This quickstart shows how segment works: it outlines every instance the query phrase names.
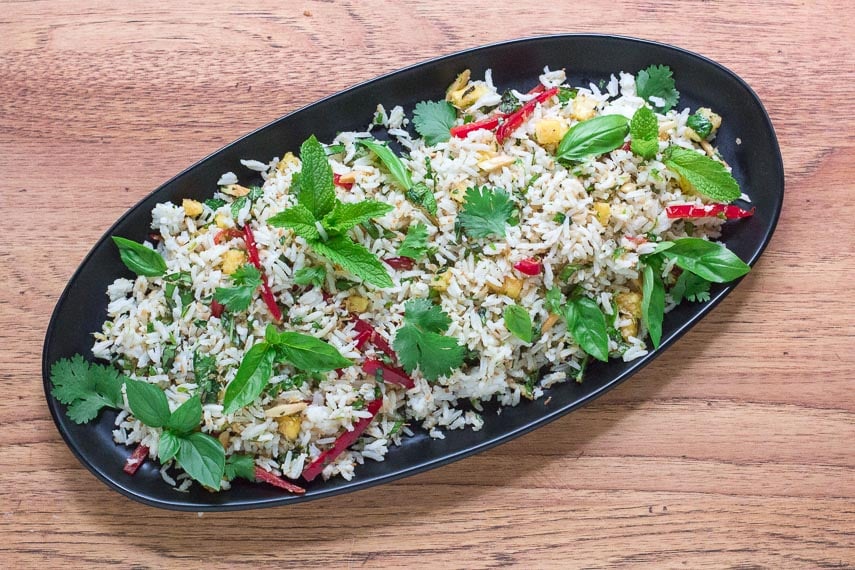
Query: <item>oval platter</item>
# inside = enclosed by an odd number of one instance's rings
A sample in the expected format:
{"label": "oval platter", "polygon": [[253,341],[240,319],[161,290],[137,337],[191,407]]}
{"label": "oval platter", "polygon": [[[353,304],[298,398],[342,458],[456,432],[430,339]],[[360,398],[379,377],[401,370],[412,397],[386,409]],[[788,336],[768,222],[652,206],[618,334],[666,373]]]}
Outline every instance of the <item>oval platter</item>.
{"label": "oval platter", "polygon": [[293,112],[245,136],[195,164],[159,187],[128,211],[97,242],[72,277],[58,301],[46,333],[42,359],[43,379],[48,406],[58,429],[74,455],[103,482],[128,497],[155,507],[201,512],[258,508],[301,502],[358,490],[439,467],[527,433],[589,402],[637,372],[711,311],[737,285],[713,286],[709,303],[681,305],[666,315],[661,348],[631,362],[613,361],[591,365],[583,383],[568,382],[547,390],[545,396],[496,413],[496,406],[485,406],[485,426],[479,431],[463,430],[447,432],[444,440],[432,439],[421,431],[390,450],[384,461],[359,465],[353,480],[319,478],[307,485],[305,495],[289,495],[269,486],[236,481],[231,490],[212,494],[195,484],[188,493],[177,492],[162,481],[157,463],[148,460],[133,477],[121,470],[132,449],[112,442],[114,411],[103,411],[95,421],[79,426],[68,419],[63,406],[50,395],[50,367],[56,360],[77,354],[91,354],[92,333],[99,330],[106,317],[106,287],[119,276],[130,276],[109,236],[120,235],[142,242],[147,234],[153,206],[159,202],[210,197],[222,172],[240,171],[240,159],[268,160],[290,150],[295,151],[310,134],[329,141],[341,130],[362,130],[374,113],[377,103],[403,106],[408,115],[418,101],[443,99],[447,85],[466,67],[478,78],[490,67],[497,87],[527,90],[546,66],[566,69],[569,84],[599,83],[618,71],[633,73],[652,64],[670,65],[681,95],[678,108],[708,106],[726,118],[715,141],[723,157],[733,167],[733,174],[756,207],[755,216],[726,226],[721,240],[740,257],[753,266],[771,238],[783,203],[784,175],[781,154],[770,119],[754,91],[734,73],[709,59],[682,49],[643,40],[617,36],[565,34],[521,39],[484,46],[437,58],[367,81]]}

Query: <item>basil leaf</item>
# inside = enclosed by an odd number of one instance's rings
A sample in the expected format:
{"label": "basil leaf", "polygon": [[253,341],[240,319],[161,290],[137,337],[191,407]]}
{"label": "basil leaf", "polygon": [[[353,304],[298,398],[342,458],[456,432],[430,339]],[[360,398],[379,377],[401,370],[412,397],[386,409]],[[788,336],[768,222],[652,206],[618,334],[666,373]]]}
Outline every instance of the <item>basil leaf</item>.
{"label": "basil leaf", "polygon": [[252,456],[243,454],[234,454],[226,457],[225,470],[225,477],[230,481],[238,477],[246,479],[250,481],[255,481],[255,464]]}
{"label": "basil leaf", "polygon": [[155,385],[142,381],[127,379],[126,384],[126,392],[129,406],[134,416],[147,426],[154,428],[163,427],[170,418],[170,411],[166,396],[162,390]]}
{"label": "basil leaf", "polygon": [[164,429],[160,436],[158,446],[158,458],[162,464],[164,464],[175,457],[180,447],[180,438],[170,431]]}
{"label": "basil leaf", "polygon": [[274,328],[272,334],[269,326],[266,336],[271,339],[267,341],[275,347],[280,356],[288,361],[301,370],[312,372],[323,372],[351,366],[353,362],[343,356],[332,346],[327,343],[309,335],[288,331],[276,333]]}
{"label": "basil leaf", "polygon": [[699,193],[717,202],[728,203],[741,197],[741,191],[738,184],[731,174],[725,168],[723,164],[696,151],[671,145],[667,148],[663,157],[663,164],[678,177],[682,189]]}
{"label": "basil leaf", "polygon": [[174,432],[178,435],[184,435],[193,431],[199,426],[202,416],[202,409],[200,396],[197,394],[186,401],[173,412],[166,423],[166,428]]}
{"label": "basil leaf", "polygon": [[559,144],[556,155],[557,159],[563,161],[577,161],[609,152],[621,146],[629,129],[629,121],[623,115],[606,115],[593,118],[575,125],[566,133]]}
{"label": "basil leaf", "polygon": [[180,467],[185,471],[195,480],[208,487],[219,490],[224,473],[225,461],[225,450],[219,441],[211,436],[200,432],[195,432],[179,439],[179,448],[176,455],[176,460]]}
{"label": "basil leaf", "polygon": [[655,261],[643,264],[642,307],[642,319],[647,329],[654,347],[658,348],[661,340],[665,301],[665,294],[664,285],[660,272],[660,264]]}
{"label": "basil leaf", "polygon": [[514,335],[525,342],[531,343],[533,334],[531,317],[527,311],[518,305],[514,304],[506,307],[503,314],[506,327]]}
{"label": "basil leaf", "polygon": [[565,316],[570,334],[574,341],[587,353],[602,361],[608,361],[608,336],[605,315],[595,301],[587,297],[578,297],[568,302],[565,309]]}
{"label": "basil leaf", "polygon": [[117,236],[112,236],[112,239],[118,248],[122,262],[132,271],[138,275],[153,277],[160,276],[166,272],[167,266],[162,256],[154,250],[132,240]]}
{"label": "basil leaf", "polygon": [[564,297],[559,287],[555,286],[548,290],[545,296],[545,305],[550,313],[561,315],[564,311],[563,306],[564,302]]}
{"label": "basil leaf", "polygon": [[224,408],[224,414],[231,414],[237,410],[252,403],[261,393],[272,375],[272,369],[275,352],[267,342],[261,342],[252,346],[244,355],[235,377],[226,388],[223,404]]}
{"label": "basil leaf", "polygon": [[673,259],[678,266],[707,280],[718,283],[722,283],[734,280],[750,272],[750,267],[723,245],[698,238],[687,237],[675,240],[673,246],[663,251],[663,255]]}
{"label": "basil leaf", "polygon": [[313,134],[301,145],[300,154],[302,164],[300,172],[298,202],[308,210],[315,219],[320,219],[333,208],[335,201],[335,194],[332,170],[328,161],[324,148]]}
{"label": "basil leaf", "polygon": [[413,184],[409,171],[399,157],[385,145],[375,140],[361,139],[355,142],[373,152],[381,161],[404,192],[408,190],[414,185]]}

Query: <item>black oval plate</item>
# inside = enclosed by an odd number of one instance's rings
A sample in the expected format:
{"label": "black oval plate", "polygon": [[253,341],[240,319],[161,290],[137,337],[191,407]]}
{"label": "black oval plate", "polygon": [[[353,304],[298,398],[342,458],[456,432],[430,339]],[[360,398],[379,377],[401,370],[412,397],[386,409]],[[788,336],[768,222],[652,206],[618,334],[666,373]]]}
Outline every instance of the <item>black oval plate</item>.
{"label": "black oval plate", "polygon": [[128,497],[153,506],[179,510],[206,511],[249,509],[300,502],[357,490],[440,466],[509,440],[556,419],[611,389],[652,360],[709,312],[730,292],[735,284],[713,287],[711,301],[704,304],[683,304],[666,316],[661,349],[630,363],[617,361],[591,366],[582,385],[571,382],[551,388],[546,398],[505,409],[498,418],[489,406],[482,431],[448,431],[444,440],[434,440],[420,432],[389,452],[384,462],[370,462],[358,467],[353,481],[338,478],[310,483],[304,496],[289,495],[267,485],[237,481],[230,491],[212,494],[195,484],[189,494],[175,491],[161,480],[156,463],[148,460],[133,478],[121,470],[132,449],[113,443],[111,433],[116,412],[105,412],[88,425],[76,425],[68,419],[63,406],[50,395],[49,365],[74,353],[91,354],[92,333],[99,330],[106,317],[106,288],[117,276],[129,276],[108,236],[119,235],[142,241],[147,234],[151,210],[157,202],[209,198],[222,172],[249,173],[240,167],[239,158],[265,160],[294,150],[312,133],[322,140],[331,140],[339,130],[362,130],[371,118],[378,102],[389,108],[400,103],[409,113],[417,101],[443,99],[446,86],[465,68],[471,68],[475,78],[491,67],[497,87],[529,90],[546,64],[552,69],[565,68],[571,83],[605,80],[618,71],[635,72],[654,63],[668,65],[673,70],[680,96],[679,108],[709,106],[726,118],[715,142],[758,211],[753,217],[727,226],[723,237],[730,249],[753,265],[771,238],[783,202],[784,178],[782,159],[770,119],[753,90],[731,71],[702,56],[666,45],[630,38],[595,35],[557,35],[510,41],[472,49],[418,64],[364,83],[307,106],[249,134],[195,164],[161,186],[120,218],[94,246],[61,294],[47,331],[43,354],[43,377],[48,405],[60,433],[78,459],[100,479]]}

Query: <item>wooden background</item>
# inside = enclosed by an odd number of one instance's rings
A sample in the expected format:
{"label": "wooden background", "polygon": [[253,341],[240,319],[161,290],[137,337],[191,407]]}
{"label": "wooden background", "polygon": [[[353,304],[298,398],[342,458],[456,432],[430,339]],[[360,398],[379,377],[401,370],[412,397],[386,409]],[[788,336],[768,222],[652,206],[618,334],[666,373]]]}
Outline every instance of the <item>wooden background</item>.
{"label": "wooden background", "polygon": [[[257,567],[595,567],[641,565],[655,567],[842,567],[855,565],[855,353],[853,349],[855,120],[852,91],[855,6],[850,2],[739,1],[537,2],[261,2],[248,9],[208,0],[181,2],[0,2],[0,207],[4,224],[0,254],[0,567],[184,566],[233,567],[243,562]],[[737,72],[756,89],[772,116],[782,147],[788,182],[784,211],[771,245],[755,269],[719,308],[654,364],[597,402],[521,439],[445,468],[357,494],[286,508],[231,514],[172,513],[141,506],[111,491],[81,467],[61,441],[44,404],[39,360],[42,340],[51,310],[64,285],[91,245],[119,215],[171,175],[237,137],[295,108],[378,74],[462,48],[533,34],[574,31],[609,32],[668,42],[700,52]]]}

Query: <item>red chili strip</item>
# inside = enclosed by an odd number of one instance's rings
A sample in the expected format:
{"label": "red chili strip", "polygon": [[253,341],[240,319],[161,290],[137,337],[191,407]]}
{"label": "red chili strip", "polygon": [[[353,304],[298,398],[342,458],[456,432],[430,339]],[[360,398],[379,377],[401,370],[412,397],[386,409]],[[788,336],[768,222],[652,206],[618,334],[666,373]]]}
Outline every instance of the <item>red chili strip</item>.
{"label": "red chili strip", "polygon": [[722,216],[726,219],[737,219],[751,217],[755,212],[756,207],[749,210],[745,210],[734,205],[716,204],[705,206],[683,205],[667,206],[666,211],[667,217],[671,219],[686,218],[693,218],[716,217]]}
{"label": "red chili strip", "polygon": [[[409,389],[413,388],[415,384],[412,378],[408,376],[404,370],[399,368],[388,365],[381,361],[376,359],[367,359],[362,366],[363,371],[380,379],[387,383],[394,384]],[[377,375],[378,369],[382,371],[380,376]]]}
{"label": "red chili strip", "polygon": [[220,231],[215,235],[214,239],[214,243],[218,245],[235,238],[241,238],[244,234],[239,230],[235,228],[228,228]]}
{"label": "red chili strip", "polygon": [[392,257],[384,258],[383,261],[391,267],[395,269],[404,270],[411,270],[414,266],[414,260],[411,258],[402,256],[400,257]]}
{"label": "red chili strip", "polygon": [[498,128],[496,132],[496,139],[501,144],[531,115],[538,104],[545,101],[558,93],[558,88],[554,87],[540,93],[534,98],[527,102],[518,110],[506,118]]}
{"label": "red chili strip", "polygon": [[243,229],[244,239],[246,243],[248,256],[251,263],[258,269],[261,274],[262,283],[261,285],[262,289],[261,296],[271,313],[277,323],[281,323],[283,319],[281,311],[278,306],[274,295],[270,287],[262,267],[256,242],[255,243],[254,235],[248,223]]}
{"label": "red chili strip", "polygon": [[296,494],[301,494],[305,493],[305,489],[282,478],[258,466],[255,466],[255,477],[257,481],[261,481]]}
{"label": "red chili strip", "polygon": [[359,333],[357,337],[357,343],[361,342],[359,338],[367,332],[369,336],[367,340],[362,340],[362,346],[370,340],[380,351],[384,353],[392,359],[397,362],[397,354],[383,337],[375,330],[371,324],[353,315],[354,329]]}
{"label": "red chili strip", "polygon": [[536,258],[527,258],[517,262],[512,266],[517,270],[526,275],[533,276],[539,275],[542,270],[542,264],[540,260]]}
{"label": "red chili strip", "polygon": [[362,331],[357,335],[356,342],[356,347],[358,350],[362,350],[369,340],[370,341],[373,334],[371,331]]}
{"label": "red chili strip", "polygon": [[492,130],[498,127],[500,119],[507,117],[509,115],[505,113],[498,113],[497,115],[478,121],[453,127],[450,130],[452,136],[459,138],[465,138],[471,132],[479,130]]}
{"label": "red chili strip", "polygon": [[343,452],[355,442],[367,428],[376,416],[382,406],[383,402],[382,398],[378,398],[368,403],[366,409],[371,414],[370,417],[362,418],[355,424],[353,431],[346,431],[337,438],[331,448],[323,452],[305,468],[302,474],[303,478],[307,481],[312,481],[321,473],[326,465],[334,460]]}
{"label": "red chili strip", "polygon": [[215,300],[212,300],[210,307],[211,313],[213,317],[220,318],[223,313],[225,308],[222,304]]}
{"label": "red chili strip", "polygon": [[547,88],[541,83],[540,83],[534,87],[530,90],[529,90],[527,94],[532,95],[540,93],[541,93]]}
{"label": "red chili strip", "polygon": [[147,458],[149,454],[149,449],[147,446],[140,444],[136,448],[126,461],[123,471],[130,475],[134,475]]}
{"label": "red chili strip", "polygon": [[354,182],[341,182],[341,175],[337,174],[334,174],[334,184],[341,187],[347,189],[345,190],[350,190],[353,186]]}

